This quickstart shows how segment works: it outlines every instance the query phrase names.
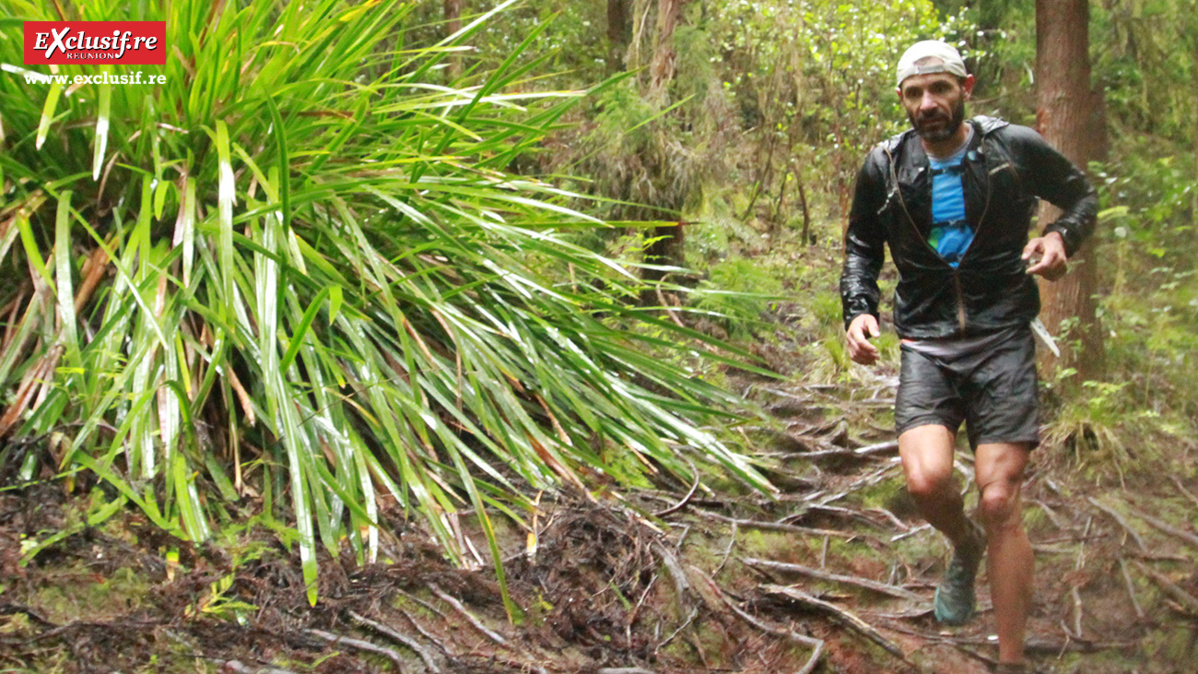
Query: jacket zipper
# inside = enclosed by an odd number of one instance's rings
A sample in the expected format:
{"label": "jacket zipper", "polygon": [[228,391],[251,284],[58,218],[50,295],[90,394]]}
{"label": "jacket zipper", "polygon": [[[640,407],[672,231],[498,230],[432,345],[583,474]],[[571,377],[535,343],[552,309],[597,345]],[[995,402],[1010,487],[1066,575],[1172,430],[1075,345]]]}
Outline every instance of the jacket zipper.
{"label": "jacket zipper", "polygon": [[966,336],[966,316],[964,307],[963,292],[962,286],[958,269],[954,267],[953,274],[953,279],[957,302],[957,313],[959,332],[961,337]]}
{"label": "jacket zipper", "polygon": [[[968,248],[963,255],[957,267],[953,267],[953,276],[957,302],[957,314],[960,336],[964,337],[966,333],[966,320],[965,305],[959,269],[960,264],[969,253]],[[992,192],[992,178],[993,172],[989,170],[989,164],[987,155],[981,151],[983,167],[986,171],[986,197],[983,210],[974,233],[974,242],[981,233],[989,208]],[[979,141],[979,152],[984,148],[984,138]],[[969,248],[973,248],[972,241]]]}
{"label": "jacket zipper", "polygon": [[[959,268],[949,265],[952,271],[957,308],[958,325],[960,336],[964,337],[966,333],[966,316],[964,303],[963,290],[960,278]],[[903,197],[893,155],[887,150],[891,173],[895,189],[901,206],[910,224],[918,237],[923,240],[925,245],[931,247],[923,236],[910,213]],[[983,152],[983,163],[986,169],[986,198],[981,216],[975,231],[975,238],[981,230],[983,224],[988,213],[992,191],[992,172],[990,171],[986,156]],[[979,141],[979,149],[983,148],[984,138]],[[968,254],[968,249],[962,258]]]}

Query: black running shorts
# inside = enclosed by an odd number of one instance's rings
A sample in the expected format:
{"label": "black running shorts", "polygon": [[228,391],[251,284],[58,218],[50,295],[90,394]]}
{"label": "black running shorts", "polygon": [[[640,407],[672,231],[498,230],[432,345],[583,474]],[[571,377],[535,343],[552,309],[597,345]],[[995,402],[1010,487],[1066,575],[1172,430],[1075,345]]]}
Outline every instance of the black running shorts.
{"label": "black running shorts", "polygon": [[1037,382],[1034,338],[1029,327],[1014,331],[1010,337],[972,353],[931,356],[905,344],[901,347],[901,371],[895,411],[896,430],[900,435],[908,429],[930,424],[946,426],[955,433],[964,420],[972,449],[988,443],[1027,443],[1034,448],[1039,442],[1037,411]]}

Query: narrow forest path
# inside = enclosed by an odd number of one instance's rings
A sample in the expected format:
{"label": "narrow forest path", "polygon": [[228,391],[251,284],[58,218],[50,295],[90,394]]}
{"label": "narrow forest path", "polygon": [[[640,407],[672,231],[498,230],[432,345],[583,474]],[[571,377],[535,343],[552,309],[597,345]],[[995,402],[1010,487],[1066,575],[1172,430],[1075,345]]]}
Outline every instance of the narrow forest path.
{"label": "narrow forest path", "polygon": [[[724,485],[719,492],[680,483],[669,489],[542,494],[533,538],[513,528],[503,534],[508,586],[524,613],[518,625],[508,621],[490,565],[463,571],[447,563],[426,536],[393,512],[382,563],[361,568],[346,560],[323,559],[319,604],[308,607],[298,560],[258,519],[233,546],[197,546],[159,535],[132,511],[51,542],[26,566],[18,563],[34,538],[65,529],[90,509],[89,490],[56,482],[0,491],[0,661],[7,672],[361,672],[661,674],[703,672],[875,674],[881,672],[977,673],[990,671],[996,651],[984,566],[979,584],[980,614],[963,628],[942,629],[929,614],[931,595],[947,560],[947,544],[918,518],[904,488],[889,418],[895,376],[884,371],[852,386],[746,379],[735,384],[773,418],[741,429],[783,494],[777,500]],[[1026,519],[1038,562],[1028,651],[1037,672],[1193,672],[1198,599],[1198,536],[1193,532],[1198,489],[1193,473],[1157,474],[1132,467],[1145,448],[1126,447],[1122,472],[1083,463],[1049,446],[1038,452],[1026,488]],[[962,451],[956,468],[973,504],[970,455]]]}
{"label": "narrow forest path", "polygon": [[[738,530],[755,530],[772,540],[759,555],[751,538],[731,547],[736,562],[762,575],[753,593],[761,617],[776,625],[806,624],[811,633],[840,644],[828,654],[827,671],[990,672],[997,652],[985,565],[978,582],[980,614],[965,627],[944,629],[930,614],[931,596],[950,554],[946,541],[919,518],[905,488],[890,427],[895,377],[883,376],[856,386],[760,386],[750,394],[780,418],[784,430],[771,430],[773,450],[762,454],[776,463],[770,477],[790,486],[786,498],[755,513],[747,508],[734,517]],[[1034,605],[1028,635],[1029,660],[1041,672],[1193,672],[1197,541],[1193,528],[1196,484],[1192,475],[1152,475],[1128,465],[1087,466],[1048,444],[1036,452],[1025,489],[1025,517],[1037,559]],[[970,452],[962,447],[955,465],[970,509],[977,500]],[[1121,461],[1132,462],[1148,448],[1126,448]],[[855,660],[869,653],[869,663]]]}

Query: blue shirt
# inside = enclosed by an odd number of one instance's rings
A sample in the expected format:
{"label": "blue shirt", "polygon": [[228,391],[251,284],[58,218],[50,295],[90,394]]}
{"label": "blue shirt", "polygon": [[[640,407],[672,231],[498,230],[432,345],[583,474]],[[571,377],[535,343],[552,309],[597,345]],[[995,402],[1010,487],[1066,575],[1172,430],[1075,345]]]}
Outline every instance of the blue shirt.
{"label": "blue shirt", "polygon": [[929,155],[929,160],[932,171],[932,226],[929,237],[929,243],[951,266],[956,267],[973,240],[974,230],[966,221],[965,206],[961,174],[961,164],[969,144],[968,138],[960,149],[950,157],[938,159]]}

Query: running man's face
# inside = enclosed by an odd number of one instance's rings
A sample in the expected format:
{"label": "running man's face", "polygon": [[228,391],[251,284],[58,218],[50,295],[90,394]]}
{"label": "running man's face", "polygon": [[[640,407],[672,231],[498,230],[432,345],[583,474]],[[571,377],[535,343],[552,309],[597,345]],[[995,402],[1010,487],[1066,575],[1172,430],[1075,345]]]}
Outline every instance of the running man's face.
{"label": "running man's face", "polygon": [[950,73],[930,73],[910,76],[903,81],[899,94],[913,127],[925,141],[939,142],[951,139],[961,126],[965,115],[964,104],[974,86],[972,75],[963,80]]}

